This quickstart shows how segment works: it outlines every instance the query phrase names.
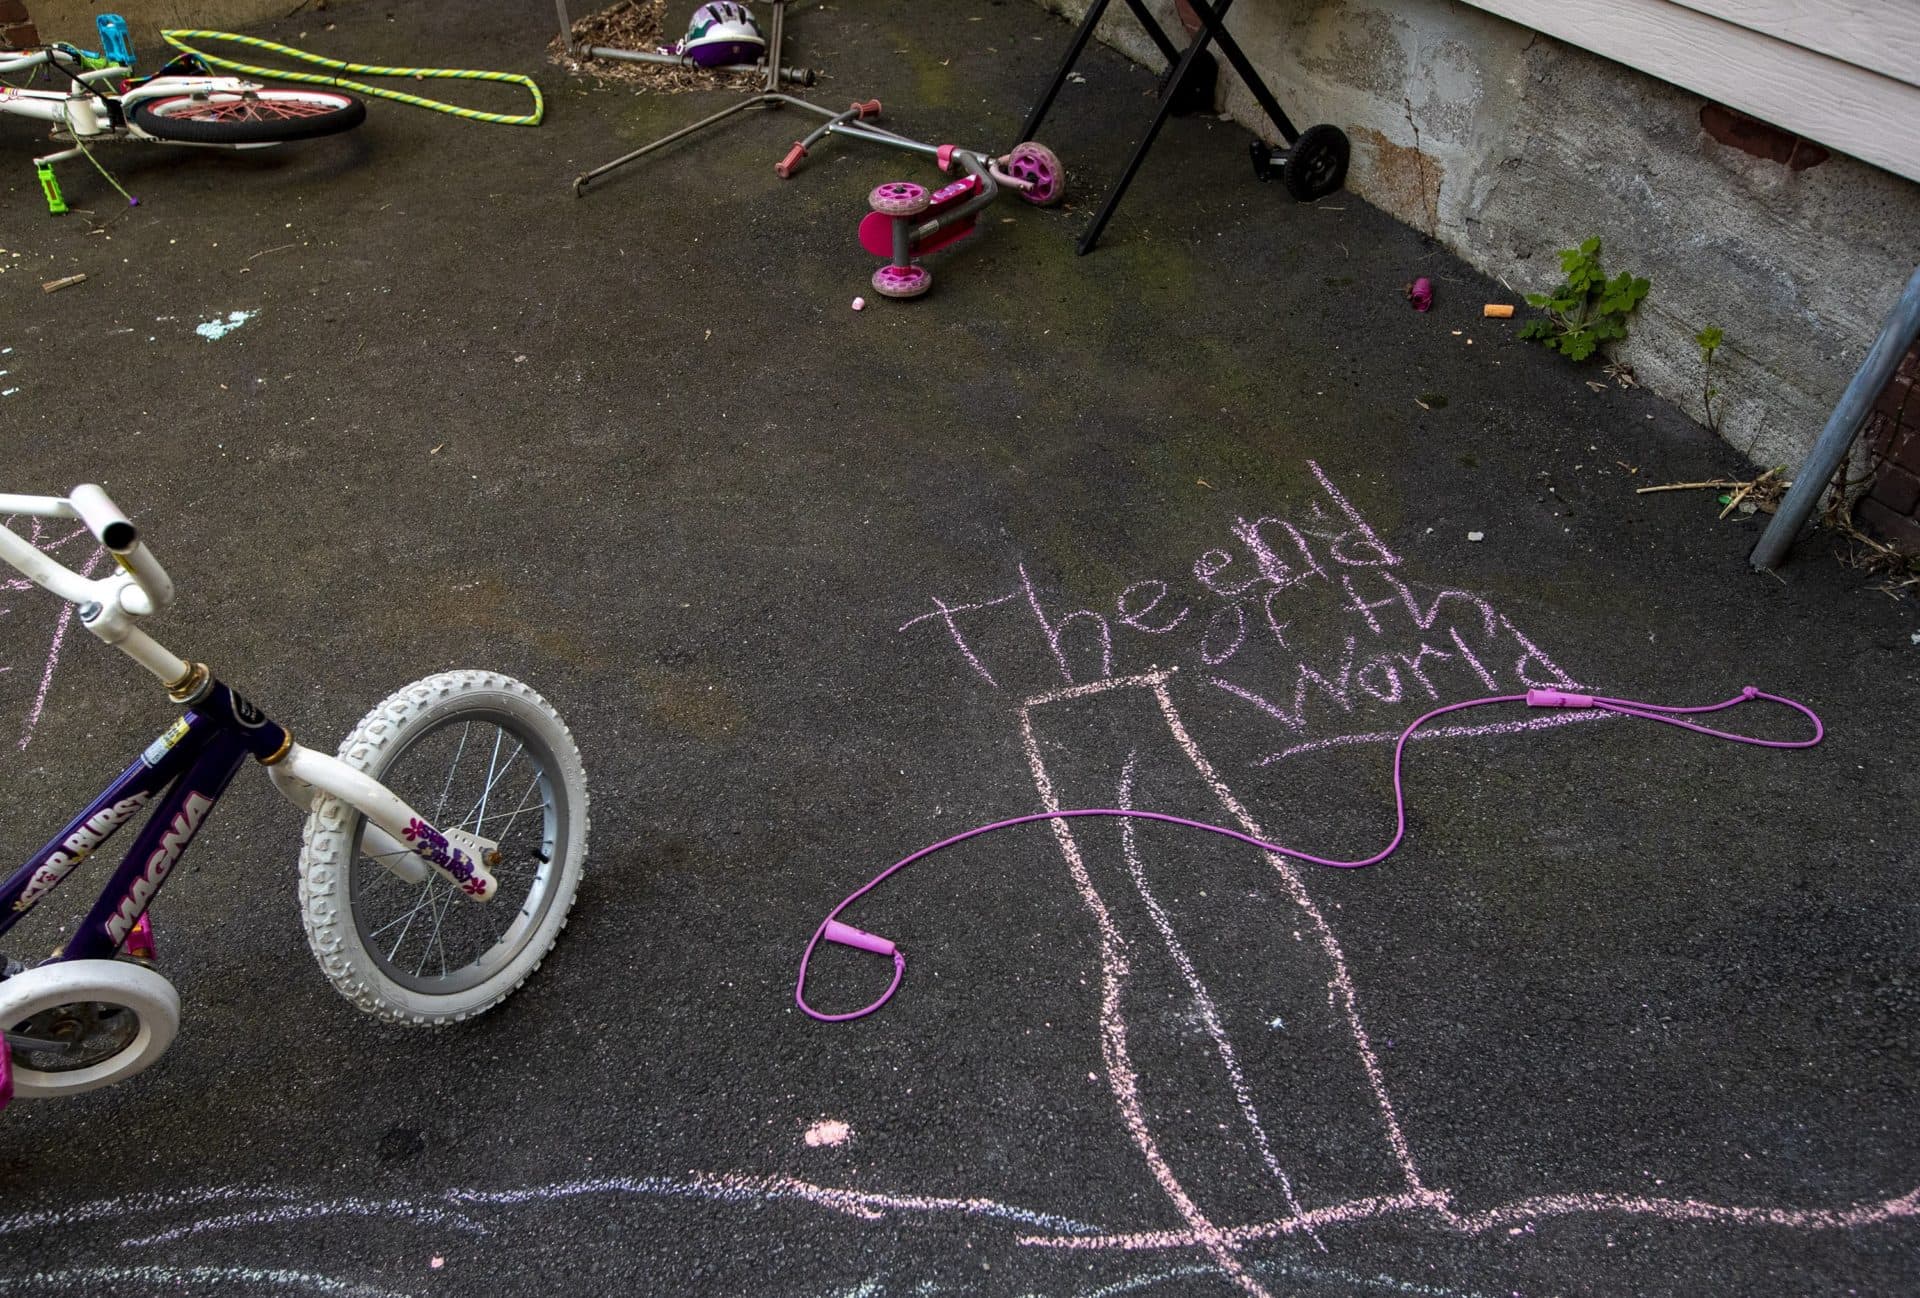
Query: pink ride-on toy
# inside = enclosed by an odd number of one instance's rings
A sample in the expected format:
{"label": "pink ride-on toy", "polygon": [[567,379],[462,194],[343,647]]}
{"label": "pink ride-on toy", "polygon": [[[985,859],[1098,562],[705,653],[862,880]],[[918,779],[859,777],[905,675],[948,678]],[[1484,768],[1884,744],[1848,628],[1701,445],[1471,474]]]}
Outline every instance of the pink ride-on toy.
{"label": "pink ride-on toy", "polygon": [[831,133],[920,154],[934,160],[943,172],[959,174],[935,192],[909,180],[880,184],[869,195],[870,212],[858,228],[862,248],[889,261],[872,275],[873,289],[882,296],[900,299],[919,297],[932,286],[932,273],[914,260],[958,241],[974,231],[979,213],[1008,188],[1036,206],[1053,206],[1065,196],[1065,170],[1057,156],[1043,145],[1028,140],[999,157],[953,145],[928,145],[869,123],[881,113],[880,101],[856,102],[795,144],[775,168],[781,178],[790,178],[814,145]]}
{"label": "pink ride-on toy", "polygon": [[905,299],[922,295],[931,287],[932,273],[913,259],[946,247],[974,232],[979,212],[993,201],[1003,185],[1035,205],[1050,206],[1064,196],[1064,171],[1057,157],[1042,145],[1028,141],[1001,158],[991,159],[947,144],[934,151],[943,172],[958,168],[966,174],[933,192],[914,182],[896,181],[877,186],[869,196],[870,213],[860,222],[859,241],[866,251],[889,260],[872,275],[873,289],[882,296]]}

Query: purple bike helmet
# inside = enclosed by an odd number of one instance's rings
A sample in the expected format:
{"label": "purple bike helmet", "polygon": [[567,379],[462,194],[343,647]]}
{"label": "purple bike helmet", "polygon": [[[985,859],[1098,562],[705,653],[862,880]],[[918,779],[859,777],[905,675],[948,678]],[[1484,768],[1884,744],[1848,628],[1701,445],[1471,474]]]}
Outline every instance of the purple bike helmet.
{"label": "purple bike helmet", "polygon": [[713,67],[756,63],[764,57],[766,42],[747,5],[736,0],[712,0],[695,10],[684,38],[673,51],[704,67]]}

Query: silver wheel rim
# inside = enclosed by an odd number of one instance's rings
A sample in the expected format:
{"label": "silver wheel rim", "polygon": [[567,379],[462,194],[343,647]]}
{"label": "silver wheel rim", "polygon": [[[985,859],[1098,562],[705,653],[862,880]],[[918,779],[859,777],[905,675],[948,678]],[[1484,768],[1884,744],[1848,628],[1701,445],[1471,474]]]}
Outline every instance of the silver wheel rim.
{"label": "silver wheel rim", "polygon": [[554,753],[524,719],[503,710],[477,706],[450,713],[406,740],[375,775],[442,831],[464,829],[500,842],[501,862],[493,868],[500,888],[493,900],[479,904],[464,897],[436,871],[421,884],[406,883],[362,851],[363,817],[354,819],[347,891],[357,939],[386,978],[409,992],[441,997],[471,990],[506,970],[527,946],[549,911],[562,866],[557,854],[568,840],[568,815]]}
{"label": "silver wheel rim", "polygon": [[139,1036],[140,1022],[138,1013],[130,1007],[100,1002],[78,1002],[43,1010],[9,1029],[5,1035],[16,1067],[35,1072],[53,1074],[83,1070],[110,1060],[126,1050]]}

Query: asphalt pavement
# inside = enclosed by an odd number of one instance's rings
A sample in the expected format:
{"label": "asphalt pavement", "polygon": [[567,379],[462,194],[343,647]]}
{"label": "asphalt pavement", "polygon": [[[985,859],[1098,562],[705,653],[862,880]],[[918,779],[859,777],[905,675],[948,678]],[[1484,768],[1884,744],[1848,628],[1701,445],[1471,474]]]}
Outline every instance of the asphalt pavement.
{"label": "asphalt pavement", "polygon": [[[877,300],[855,232],[874,184],[939,175],[908,154],[829,140],[787,181],[773,172],[805,118],[756,112],[572,194],[573,176],[730,100],[725,92],[640,96],[548,65],[549,6],[338,2],[259,32],[349,58],[533,71],[549,99],[538,130],[482,125],[382,101],[351,135],[248,154],[122,147],[99,155],[141,206],[66,163],[69,217],[42,213],[25,125],[0,118],[0,488],[41,493],[99,481],[140,521],[183,594],[151,629],[326,750],[392,688],[445,667],[490,667],[533,683],[570,722],[594,793],[592,852],[572,924],[539,974],[485,1019],[432,1033],[379,1026],[336,995],[308,954],[294,897],[300,818],[247,770],[152,910],[186,1022],[170,1053],[126,1086],[0,1115],[0,1293],[991,1295],[1897,1295],[1919,1290],[1914,718],[1920,708],[1920,617],[1814,538],[1775,576],[1747,570],[1757,519],[1719,518],[1712,491],[1635,492],[1755,470],[1669,404],[1532,346],[1479,308],[1515,296],[1349,194],[1302,206],[1251,175],[1244,129],[1203,116],[1172,122],[1095,254],[1072,245],[1150,108],[1153,76],[1095,48],[1042,134],[1071,170],[1064,210],[999,201],[915,303]],[[898,998],[859,1023],[815,1023],[792,1000],[801,946],[834,903],[908,851],[976,825],[1062,806],[1147,808],[1342,858],[1373,854],[1392,834],[1391,737],[1430,707],[1545,686],[1681,705],[1719,701],[1751,684],[1814,707],[1828,737],[1807,751],[1737,746],[1641,721],[1499,706],[1446,718],[1407,750],[1408,841],[1383,865],[1323,870],[1178,825],[1110,820],[1006,829],[916,864],[846,915],[907,953]],[[878,95],[894,130],[971,147],[1006,148],[1071,29],[1026,2],[840,0],[795,9],[791,36],[824,104]],[[0,589],[0,853],[23,858],[172,719],[166,698],[36,591]],[[838,948],[816,960],[812,1001],[851,1010],[883,990],[886,961]],[[7,937],[7,954],[36,959],[83,909],[84,873]],[[1799,716],[1755,703],[1712,721],[1777,740],[1806,733]],[[1433,312],[1409,310],[1401,289],[1419,274],[1436,283]],[[466,102],[513,112],[504,88],[465,86]]]}

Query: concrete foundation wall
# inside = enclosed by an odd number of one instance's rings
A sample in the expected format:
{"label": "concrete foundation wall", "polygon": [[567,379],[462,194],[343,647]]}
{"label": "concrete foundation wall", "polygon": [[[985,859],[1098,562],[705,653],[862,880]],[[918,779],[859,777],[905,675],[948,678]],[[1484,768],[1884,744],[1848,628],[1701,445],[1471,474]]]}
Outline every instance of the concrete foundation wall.
{"label": "concrete foundation wall", "polygon": [[[1920,257],[1920,186],[1839,154],[1798,170],[1722,143],[1701,126],[1707,101],[1615,63],[1449,0],[1238,0],[1228,24],[1298,127],[1327,120],[1347,131],[1355,146],[1348,189],[1439,241],[1519,292],[1548,290],[1560,281],[1556,251],[1598,234],[1608,271],[1632,270],[1653,283],[1618,354],[1646,385],[1703,418],[1696,330],[1718,323],[1726,337],[1715,363],[1716,407],[1725,439],[1760,464],[1799,464]],[[1122,4],[1114,4],[1102,25],[1101,37],[1152,68],[1162,62]],[[1251,96],[1222,60],[1222,111],[1271,139],[1274,135]],[[1177,39],[1182,39],[1172,0],[1148,0]],[[1077,23],[1086,0],[1040,0]]]}

